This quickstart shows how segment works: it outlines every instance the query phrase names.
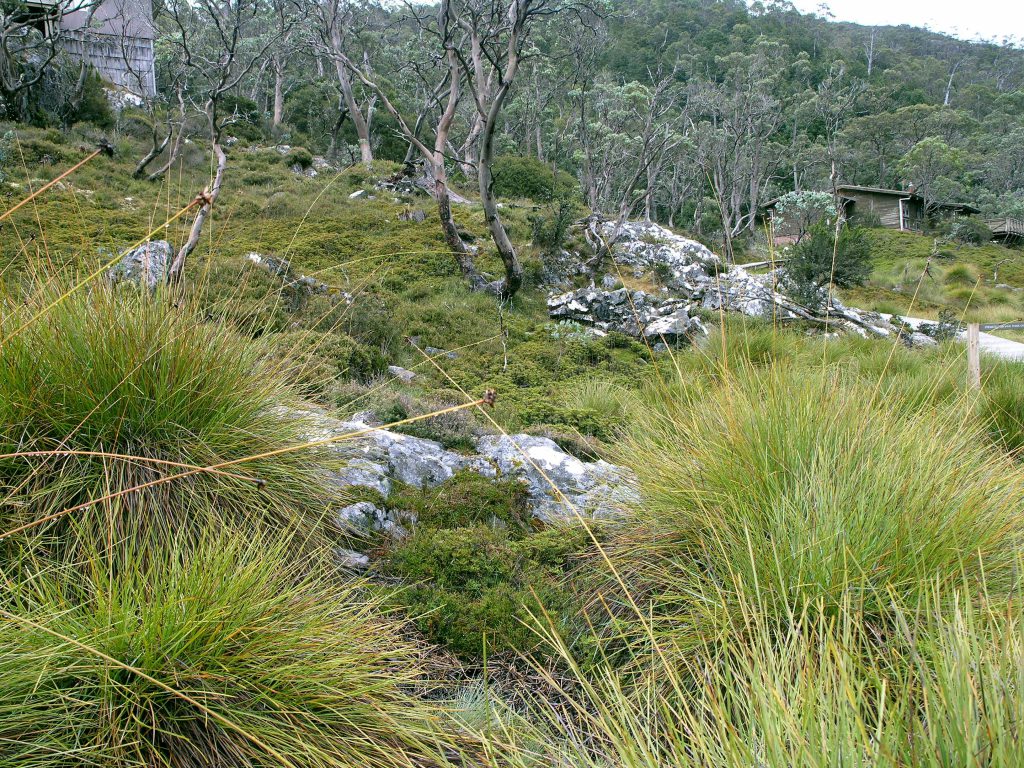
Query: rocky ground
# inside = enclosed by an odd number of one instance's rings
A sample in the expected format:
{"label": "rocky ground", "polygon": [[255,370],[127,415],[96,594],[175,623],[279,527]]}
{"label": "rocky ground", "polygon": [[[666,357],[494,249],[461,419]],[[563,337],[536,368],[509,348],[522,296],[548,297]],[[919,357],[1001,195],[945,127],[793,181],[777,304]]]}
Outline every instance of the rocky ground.
{"label": "rocky ground", "polygon": [[[881,338],[896,337],[910,346],[935,344],[936,324],[925,324],[910,328],[897,319],[843,305],[835,296],[825,297],[820,308],[808,309],[782,293],[783,276],[778,270],[757,275],[739,266],[725,266],[720,258],[698,242],[684,238],[652,222],[626,223],[612,250],[617,275],[626,270],[635,278],[653,278],[663,286],[658,294],[624,288],[612,289],[591,287],[550,295],[548,303],[550,317],[583,325],[599,334],[615,331],[644,339],[663,348],[708,335],[706,328],[697,315],[701,310],[735,312],[748,316],[785,322],[800,320],[817,324],[828,330]],[[615,284],[613,274],[605,283]]]}
{"label": "rocky ground", "polygon": [[[369,489],[382,499],[388,498],[396,484],[421,488],[435,487],[451,479],[457,472],[468,470],[491,478],[516,479],[525,485],[532,515],[545,524],[575,521],[579,515],[594,519],[614,517],[628,503],[636,501],[635,479],[629,471],[602,460],[584,461],[563,451],[552,439],[528,434],[479,436],[474,453],[467,454],[445,449],[440,443],[383,429],[371,413],[359,414],[351,421],[338,420],[316,410],[296,410],[292,412],[315,426],[307,436],[312,441],[331,441],[324,447],[341,459],[342,467],[330,478],[343,491],[359,488]],[[359,501],[340,508],[336,518],[340,526],[358,533],[383,533],[395,538],[404,538],[416,521],[411,512],[368,501]],[[338,553],[340,564],[359,569],[369,565],[369,556],[345,548]]]}

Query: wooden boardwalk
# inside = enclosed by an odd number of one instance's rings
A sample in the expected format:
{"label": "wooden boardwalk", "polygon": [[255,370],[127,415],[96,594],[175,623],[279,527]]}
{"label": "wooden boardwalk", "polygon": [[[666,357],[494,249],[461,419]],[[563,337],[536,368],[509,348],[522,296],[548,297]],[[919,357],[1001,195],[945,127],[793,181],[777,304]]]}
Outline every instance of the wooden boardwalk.
{"label": "wooden boardwalk", "polygon": [[1005,241],[1024,241],[1024,219],[1009,217],[998,218],[985,220],[986,226],[992,231],[993,239]]}

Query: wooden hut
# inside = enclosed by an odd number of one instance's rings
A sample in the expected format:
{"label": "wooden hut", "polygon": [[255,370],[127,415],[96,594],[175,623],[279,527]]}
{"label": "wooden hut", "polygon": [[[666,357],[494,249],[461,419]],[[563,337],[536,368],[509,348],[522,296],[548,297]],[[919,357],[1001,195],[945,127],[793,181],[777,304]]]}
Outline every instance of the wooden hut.
{"label": "wooden hut", "polygon": [[859,219],[873,220],[877,217],[883,227],[908,231],[922,231],[926,220],[925,201],[911,190],[904,191],[870,187],[844,185],[837,188],[843,210],[844,219],[855,222]]}
{"label": "wooden hut", "polygon": [[[59,19],[59,44],[64,51],[75,59],[84,60],[94,67],[102,78],[110,83],[134,94],[152,96],[156,94],[154,55],[154,43],[156,32],[152,16],[152,6],[150,0],[101,0],[96,4],[87,2],[69,3],[64,0],[62,7],[66,9]],[[48,5],[44,0],[33,4],[42,7]]]}
{"label": "wooden hut", "polygon": [[[843,218],[851,222],[878,220],[882,227],[907,231],[922,231],[928,220],[956,215],[967,215],[978,213],[978,209],[966,204],[934,203],[930,204],[911,187],[905,190],[898,190],[852,185],[838,185],[836,191]],[[777,241],[782,242],[799,233],[787,231],[786,222],[779,222],[775,214],[776,199],[765,205],[765,214],[774,220]]]}

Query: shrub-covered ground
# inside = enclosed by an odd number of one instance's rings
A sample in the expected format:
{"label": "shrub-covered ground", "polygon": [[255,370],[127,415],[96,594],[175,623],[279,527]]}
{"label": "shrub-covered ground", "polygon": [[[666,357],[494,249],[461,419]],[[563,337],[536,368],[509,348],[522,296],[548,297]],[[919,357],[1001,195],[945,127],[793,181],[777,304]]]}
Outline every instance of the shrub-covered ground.
{"label": "shrub-covered ground", "polygon": [[[1024,369],[986,359],[981,393],[966,392],[964,352],[954,344],[916,351],[876,340],[830,338],[735,317],[720,318],[702,347],[655,355],[626,337],[595,338],[546,317],[542,249],[530,245],[537,217],[554,213],[546,201],[509,200],[503,209],[528,265],[528,285],[509,305],[467,290],[444,248],[427,197],[395,198],[372,185],[391,165],[299,176],[275,148],[232,147],[226,188],[178,291],[163,289],[151,297],[84,278],[178,211],[203,186],[207,163],[195,147],[164,184],[130,180],[134,143],[124,138],[116,159],[99,158],[3,222],[0,247],[0,766],[522,766],[1018,766],[1024,753],[1024,646],[1020,618]],[[341,416],[371,408],[387,423],[459,403],[497,388],[500,428],[549,434],[576,454],[609,458],[636,472],[641,501],[619,520],[548,527],[530,519],[520,485],[461,473],[434,489],[395,488],[380,504],[413,520],[404,539],[372,541],[374,565],[359,579],[333,568],[330,548],[348,543],[329,521],[338,493],[323,482],[323,454],[302,449],[302,423],[278,406],[310,399]],[[943,246],[914,302],[924,315],[963,308],[974,285],[992,318],[1017,311],[1016,292],[990,283],[1024,284],[1012,252],[992,246]],[[932,239],[871,229],[874,273],[849,302],[883,309],[914,294]],[[3,193],[5,209],[84,155],[93,136],[83,127],[67,133],[20,130]],[[491,423],[461,411],[401,428],[465,451]],[[331,286],[327,294],[303,294],[249,263],[249,251],[282,258]],[[455,216],[495,271],[479,209],[466,205]],[[507,161],[515,193],[529,194],[530,164]],[[386,372],[394,363],[418,374],[407,384]],[[180,243],[187,218],[166,233]],[[415,351],[431,347],[440,371]],[[425,222],[401,218],[421,207]]]}
{"label": "shrub-covered ground", "polygon": [[851,305],[884,312],[937,319],[944,309],[969,322],[1003,322],[1024,319],[1024,251],[995,244],[974,245],[943,241],[941,233],[921,234],[882,229],[865,230],[873,263],[873,271],[865,286],[846,290],[841,295]]}

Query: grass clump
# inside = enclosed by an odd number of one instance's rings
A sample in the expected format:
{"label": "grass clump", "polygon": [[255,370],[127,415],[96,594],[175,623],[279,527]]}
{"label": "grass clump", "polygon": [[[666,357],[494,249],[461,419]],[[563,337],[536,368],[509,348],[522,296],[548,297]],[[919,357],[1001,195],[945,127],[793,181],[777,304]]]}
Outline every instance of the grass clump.
{"label": "grass clump", "polygon": [[1020,367],[1019,363],[1004,361],[988,361],[978,405],[992,440],[1018,459],[1024,446],[1024,393],[1022,393]]}
{"label": "grass clump", "polygon": [[[961,594],[928,590],[922,605],[892,604],[897,631],[880,639],[855,610],[825,611],[813,605],[797,611],[783,628],[754,612],[743,616],[745,641],[732,640],[723,648],[700,648],[688,656],[688,668],[661,667],[659,690],[637,695],[623,676],[606,664],[585,672],[555,631],[548,632],[549,650],[564,662],[569,671],[557,677],[534,665],[544,686],[533,694],[522,717],[498,701],[480,730],[486,740],[493,764],[524,768],[557,763],[586,768],[611,766],[721,768],[857,765],[884,768],[965,766],[969,768],[1008,768],[1019,764],[1024,745],[1019,723],[1024,711],[1024,639],[1018,615],[989,611]],[[700,679],[700,686],[688,686],[688,679]]]}
{"label": "grass clump", "polygon": [[[872,625],[891,626],[890,608],[894,599],[909,606],[921,601],[928,586],[979,582],[983,573],[994,596],[1012,589],[1024,523],[1019,512],[1024,485],[1010,463],[985,443],[981,425],[969,415],[960,419],[938,407],[924,413],[910,414],[878,397],[871,386],[830,371],[784,367],[765,372],[736,371],[713,394],[698,394],[634,416],[636,428],[621,446],[617,456],[637,473],[645,503],[616,542],[621,572],[642,603],[650,605],[655,632],[672,648],[684,651],[726,638],[738,630],[747,609],[766,614],[781,627],[807,606],[820,606],[825,613],[837,612],[848,602]],[[755,609],[743,604],[749,595],[757,598]]]}
{"label": "grass clump", "polygon": [[[1,523],[4,531],[73,506],[88,504],[73,514],[91,520],[116,538],[138,533],[141,529],[171,531],[191,524],[190,507],[209,508],[223,520],[275,528],[297,525],[309,534],[316,526],[316,506],[324,500],[323,468],[310,462],[306,451],[286,452],[266,458],[250,458],[303,443],[304,422],[283,408],[295,397],[280,368],[272,364],[263,350],[220,324],[202,322],[193,312],[162,297],[150,298],[132,290],[117,290],[101,285],[78,291],[54,304],[64,285],[55,283],[20,296],[4,295],[0,328],[4,354],[0,358],[0,463]],[[213,473],[193,469],[237,462]],[[134,512],[145,503],[147,514]]]}
{"label": "grass clump", "polygon": [[288,559],[288,541],[252,532],[245,539],[216,534],[182,547],[173,542],[146,554],[126,548],[113,561],[92,557],[87,570],[40,571],[7,586],[0,611],[0,765],[24,768],[59,768],[72,763],[120,768],[157,765],[197,768],[408,766],[435,762],[436,727],[412,691],[424,684],[422,655],[355,585],[341,585],[329,575]]}

